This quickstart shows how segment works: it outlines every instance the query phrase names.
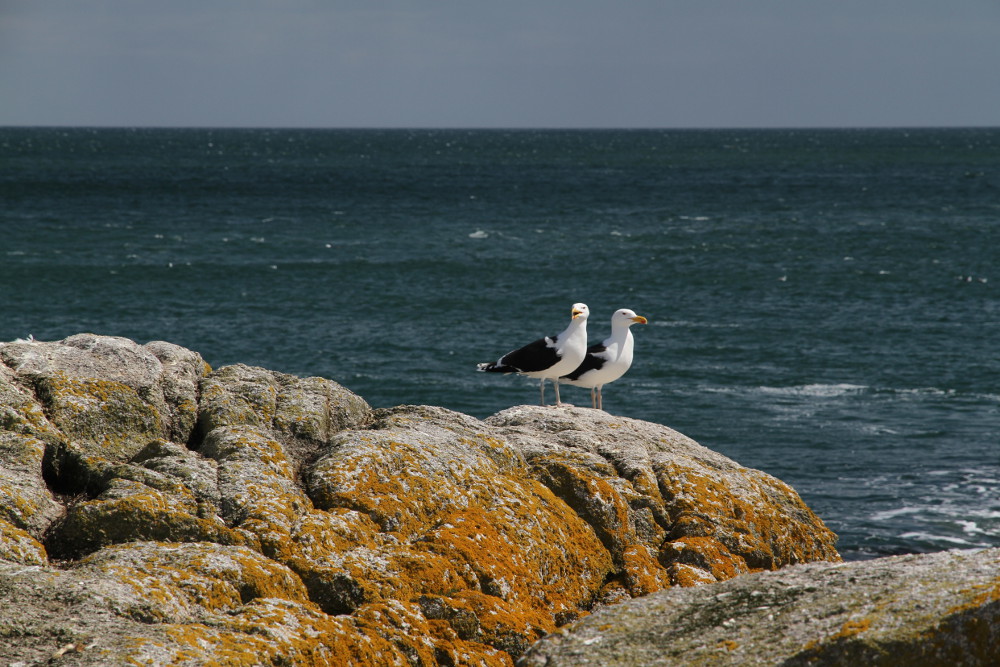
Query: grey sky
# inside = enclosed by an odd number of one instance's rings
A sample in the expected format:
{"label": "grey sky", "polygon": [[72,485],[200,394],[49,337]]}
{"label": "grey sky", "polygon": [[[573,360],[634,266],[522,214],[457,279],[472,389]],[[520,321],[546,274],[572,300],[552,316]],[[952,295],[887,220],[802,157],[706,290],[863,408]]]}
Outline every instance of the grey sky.
{"label": "grey sky", "polygon": [[360,127],[792,127],[1000,125],[1000,0],[547,0],[492,2],[437,0],[382,2],[375,0],[0,0],[0,125]]}

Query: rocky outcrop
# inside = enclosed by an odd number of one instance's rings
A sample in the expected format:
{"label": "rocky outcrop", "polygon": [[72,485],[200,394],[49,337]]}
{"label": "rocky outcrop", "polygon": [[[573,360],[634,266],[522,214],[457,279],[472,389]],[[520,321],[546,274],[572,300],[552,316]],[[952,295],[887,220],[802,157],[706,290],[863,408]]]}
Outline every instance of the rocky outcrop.
{"label": "rocky outcrop", "polygon": [[848,665],[921,667],[995,665],[1000,657],[1000,549],[887,558],[851,564],[816,563],[745,576],[709,587],[668,590],[604,609],[534,645],[517,664],[523,667],[607,667],[641,665],[732,665],[835,666]]}
{"label": "rocky outcrop", "polygon": [[790,487],[771,476],[742,466],[667,427],[586,409],[546,410],[525,406],[509,409],[486,420],[522,453],[533,475],[591,525],[615,563],[614,584],[633,598],[672,585],[688,586],[725,580],[740,574],[816,560],[840,560],[833,546],[836,539]]}
{"label": "rocky outcrop", "polygon": [[82,334],[56,343],[0,343],[0,590],[6,606],[0,622],[0,661],[30,663],[52,657],[78,664],[511,665],[534,641],[606,605],[664,589],[725,581],[739,575],[817,560],[838,561],[834,536],[787,485],[759,471],[746,469],[665,427],[585,409],[514,407],[484,421],[440,408],[405,406],[379,411],[331,380],[295,377],[239,364],[212,371],[197,353],[177,346]]}

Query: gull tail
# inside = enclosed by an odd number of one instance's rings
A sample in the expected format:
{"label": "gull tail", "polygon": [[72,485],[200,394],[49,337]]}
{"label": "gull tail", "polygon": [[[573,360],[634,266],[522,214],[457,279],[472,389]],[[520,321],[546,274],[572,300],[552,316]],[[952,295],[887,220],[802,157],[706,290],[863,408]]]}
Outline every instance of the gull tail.
{"label": "gull tail", "polygon": [[518,369],[504,364],[484,362],[477,364],[477,371],[482,372],[488,372],[511,373],[518,372]]}

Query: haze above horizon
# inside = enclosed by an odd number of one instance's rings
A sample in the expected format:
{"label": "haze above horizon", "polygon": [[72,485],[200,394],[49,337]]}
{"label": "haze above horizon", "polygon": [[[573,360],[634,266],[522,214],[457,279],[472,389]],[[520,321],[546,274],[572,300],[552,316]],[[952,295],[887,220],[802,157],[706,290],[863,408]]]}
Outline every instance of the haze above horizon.
{"label": "haze above horizon", "polygon": [[16,0],[0,4],[0,126],[367,128],[578,128],[582,129],[677,128],[960,127],[1000,126],[1000,3],[993,0],[875,0],[817,4],[791,0],[638,1],[625,4],[601,0],[566,5],[549,1],[473,4],[444,0],[435,3],[296,0],[133,2],[125,0],[31,2]]}

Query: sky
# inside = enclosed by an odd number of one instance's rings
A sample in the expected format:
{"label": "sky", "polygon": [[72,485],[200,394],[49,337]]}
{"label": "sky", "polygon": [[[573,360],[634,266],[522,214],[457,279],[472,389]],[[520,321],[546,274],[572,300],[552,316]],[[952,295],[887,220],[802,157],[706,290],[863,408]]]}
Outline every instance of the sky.
{"label": "sky", "polygon": [[493,0],[0,0],[0,126],[18,125],[166,127],[659,128],[1000,126],[1000,0]]}

